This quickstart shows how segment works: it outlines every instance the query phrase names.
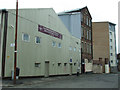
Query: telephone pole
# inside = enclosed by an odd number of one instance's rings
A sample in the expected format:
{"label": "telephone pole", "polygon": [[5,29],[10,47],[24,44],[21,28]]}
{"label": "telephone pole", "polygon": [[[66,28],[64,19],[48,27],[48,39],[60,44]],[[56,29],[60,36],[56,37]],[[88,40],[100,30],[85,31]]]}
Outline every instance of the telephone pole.
{"label": "telephone pole", "polygon": [[18,21],[18,0],[16,0],[16,21],[15,34],[15,42],[14,55],[14,84],[16,84],[16,72],[17,60],[17,33]]}

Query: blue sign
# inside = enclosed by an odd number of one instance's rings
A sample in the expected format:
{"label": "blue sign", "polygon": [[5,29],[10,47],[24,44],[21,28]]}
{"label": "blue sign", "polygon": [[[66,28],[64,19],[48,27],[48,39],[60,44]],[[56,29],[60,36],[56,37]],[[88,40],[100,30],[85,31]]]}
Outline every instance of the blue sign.
{"label": "blue sign", "polygon": [[70,59],[70,62],[72,62],[72,59]]}

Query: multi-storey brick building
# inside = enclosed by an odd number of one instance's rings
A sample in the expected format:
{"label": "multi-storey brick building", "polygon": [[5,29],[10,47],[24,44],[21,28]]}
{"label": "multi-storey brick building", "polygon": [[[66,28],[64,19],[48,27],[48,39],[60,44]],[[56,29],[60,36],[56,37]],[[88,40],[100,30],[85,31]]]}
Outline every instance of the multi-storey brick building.
{"label": "multi-storey brick building", "polygon": [[[117,62],[116,46],[116,37],[115,26],[116,24],[106,21],[104,22],[94,22],[92,23],[93,29],[93,60],[99,60],[100,57],[104,63],[107,58],[111,67],[111,72],[115,71],[116,70]],[[105,70],[102,71],[105,72]]]}
{"label": "multi-storey brick building", "polygon": [[[80,31],[80,35],[81,34],[79,38],[81,39],[81,58],[82,62],[81,60],[82,64],[81,62],[82,69],[81,67],[82,73],[92,71],[92,60],[93,56],[92,43],[92,18],[90,13],[87,7],[83,7],[83,8],[72,10],[60,13],[58,15],[61,19],[70,32],[73,36],[78,36],[77,34],[79,33],[74,33],[79,31]],[[78,15],[78,17],[75,17],[75,15]],[[75,28],[79,26],[81,28],[77,28]],[[77,19],[77,20],[74,19],[78,18]],[[77,31],[76,29],[77,29],[79,30]],[[71,30],[72,29],[74,30]]]}

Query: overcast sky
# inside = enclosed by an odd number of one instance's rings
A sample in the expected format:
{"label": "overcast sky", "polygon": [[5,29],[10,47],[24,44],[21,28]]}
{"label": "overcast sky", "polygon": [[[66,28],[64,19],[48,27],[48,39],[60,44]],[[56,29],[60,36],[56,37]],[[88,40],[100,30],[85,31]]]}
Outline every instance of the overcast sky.
{"label": "overcast sky", "polygon": [[[86,6],[87,6],[90,12],[93,19],[93,22],[104,21],[108,21],[112,22],[116,24],[118,24],[118,4],[119,0],[18,0],[19,2],[19,8],[52,8],[54,9],[56,13],[68,10],[70,10],[83,7]],[[15,9],[16,5],[16,0],[0,0],[0,9],[5,9],[3,8],[10,9]],[[118,33],[118,25],[116,25],[116,30]],[[117,39],[118,41],[118,38]]]}

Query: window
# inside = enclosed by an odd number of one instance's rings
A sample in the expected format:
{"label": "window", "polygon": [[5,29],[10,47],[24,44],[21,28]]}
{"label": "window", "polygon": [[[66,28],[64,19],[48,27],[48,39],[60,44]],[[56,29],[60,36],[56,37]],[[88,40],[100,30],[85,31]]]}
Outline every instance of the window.
{"label": "window", "polygon": [[35,37],[35,43],[39,44],[40,42],[40,37]]}
{"label": "window", "polygon": [[89,24],[89,20],[87,15],[86,20],[86,24],[88,25]]}
{"label": "window", "polygon": [[23,36],[22,38],[24,42],[25,41],[29,42],[30,40],[30,36],[27,34],[23,33],[22,37]]}
{"label": "window", "polygon": [[61,63],[58,63],[58,66],[61,66]]}
{"label": "window", "polygon": [[91,26],[91,20],[89,18],[89,26]]}
{"label": "window", "polygon": [[76,47],[75,46],[74,51],[76,51]]}
{"label": "window", "polygon": [[89,31],[87,29],[87,39],[89,39]]}
{"label": "window", "polygon": [[84,51],[85,52],[87,52],[87,44],[85,42],[84,48],[85,46]]}
{"label": "window", "polygon": [[91,31],[89,31],[89,40],[91,40]]}
{"label": "window", "polygon": [[74,63],[74,66],[76,66],[76,63]]}
{"label": "window", "polygon": [[83,14],[81,12],[81,21],[83,21]]}
{"label": "window", "polygon": [[91,45],[89,45],[90,48],[89,49],[91,55]]}
{"label": "window", "polygon": [[84,32],[82,31],[84,31],[82,26],[81,29],[81,37],[85,36],[84,35]]}
{"label": "window", "polygon": [[64,66],[67,66],[67,63],[64,63]]}
{"label": "window", "polygon": [[77,41],[76,44],[79,44]]}
{"label": "window", "polygon": [[35,63],[35,67],[40,67],[40,63]]}
{"label": "window", "polygon": [[112,56],[113,56],[113,53],[109,54]]}
{"label": "window", "polygon": [[113,63],[113,60],[111,60],[111,63]]}
{"label": "window", "polygon": [[81,44],[82,52],[84,52],[84,43],[82,42]]}
{"label": "window", "polygon": [[111,49],[114,47],[110,46]]}
{"label": "window", "polygon": [[85,24],[85,16],[83,16],[83,21]]}
{"label": "window", "polygon": [[61,43],[58,43],[58,48],[61,48]]}
{"label": "window", "polygon": [[54,40],[52,43],[53,48],[54,47],[56,46],[56,42]]}
{"label": "window", "polygon": [[87,35],[87,32],[85,27],[84,29],[84,37],[86,40],[87,36],[86,38]]}
{"label": "window", "polygon": [[1,25],[1,12],[0,14],[0,27]]}
{"label": "window", "polygon": [[82,51],[80,50],[79,48],[78,52]]}
{"label": "window", "polygon": [[89,44],[87,44],[87,53],[89,53]]}
{"label": "window", "polygon": [[110,31],[112,26],[110,25],[109,25],[109,26]]}
{"label": "window", "polygon": [[110,35],[112,35],[112,32],[110,32]]}
{"label": "window", "polygon": [[110,42],[112,42],[112,39],[110,39]]}
{"label": "window", "polygon": [[72,47],[70,45],[69,50],[72,50]]}

